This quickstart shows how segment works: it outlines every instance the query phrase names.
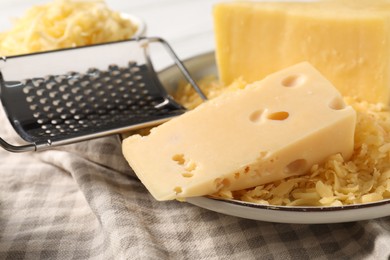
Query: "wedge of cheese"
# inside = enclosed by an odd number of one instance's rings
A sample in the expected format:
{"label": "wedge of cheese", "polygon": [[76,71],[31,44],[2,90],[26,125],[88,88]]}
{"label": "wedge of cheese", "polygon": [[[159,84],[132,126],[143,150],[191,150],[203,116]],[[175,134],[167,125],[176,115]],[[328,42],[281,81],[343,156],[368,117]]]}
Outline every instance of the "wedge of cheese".
{"label": "wedge of cheese", "polygon": [[166,200],[211,194],[219,190],[239,190],[282,179],[287,177],[306,173],[313,164],[320,163],[333,154],[340,153],[347,159],[352,155],[356,112],[350,107],[345,105],[339,92],[316,70],[309,63],[301,63],[269,76],[263,80],[249,85],[245,89],[226,93],[202,104],[195,109],[187,113],[153,129],[148,136],[135,135],[123,140],[123,154],[139,178],[157,200]]}
{"label": "wedge of cheese", "polygon": [[223,82],[228,84],[240,76],[248,82],[259,80],[269,74],[291,65],[304,61],[308,61],[322,73],[338,88],[342,95],[359,97],[370,102],[380,102],[388,104],[390,100],[390,1],[380,0],[376,1],[362,0],[336,0],[306,3],[300,2],[241,2],[237,1],[217,4],[214,9],[214,22],[216,42],[216,58],[220,76]]}

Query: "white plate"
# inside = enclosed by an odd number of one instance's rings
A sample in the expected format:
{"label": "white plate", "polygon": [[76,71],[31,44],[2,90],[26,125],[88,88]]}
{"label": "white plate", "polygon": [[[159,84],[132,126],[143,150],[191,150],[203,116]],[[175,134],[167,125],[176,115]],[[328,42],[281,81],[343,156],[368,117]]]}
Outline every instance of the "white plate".
{"label": "white plate", "polygon": [[[331,207],[313,207],[291,206],[268,206],[234,200],[222,200],[205,197],[198,197],[194,198],[189,198],[187,201],[192,204],[209,210],[229,215],[250,219],[272,222],[310,224],[333,223],[365,220],[383,217],[390,216],[390,199],[384,200],[378,202],[354,205]],[[214,53],[208,53],[186,60],[185,64],[192,76],[196,79],[209,75],[217,74],[214,57]],[[184,80],[177,68],[173,66],[159,72],[160,79],[169,92],[173,92],[179,80]]]}

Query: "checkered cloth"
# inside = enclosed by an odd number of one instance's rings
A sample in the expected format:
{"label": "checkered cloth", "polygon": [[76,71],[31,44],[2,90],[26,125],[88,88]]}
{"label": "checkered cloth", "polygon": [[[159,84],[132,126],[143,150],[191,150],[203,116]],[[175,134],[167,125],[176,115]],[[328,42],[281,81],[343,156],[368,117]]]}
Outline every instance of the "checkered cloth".
{"label": "checkered cloth", "polygon": [[[121,154],[120,146],[116,137],[108,137],[41,152],[16,154],[0,151],[0,259],[241,259],[388,259],[390,255],[390,217],[374,220],[350,223],[326,225],[295,225],[271,223],[242,219],[213,212],[185,203],[175,201],[165,202],[158,202],[153,199],[131,171]],[[12,140],[13,134],[2,113],[0,120],[3,124],[0,133],[1,137]]]}

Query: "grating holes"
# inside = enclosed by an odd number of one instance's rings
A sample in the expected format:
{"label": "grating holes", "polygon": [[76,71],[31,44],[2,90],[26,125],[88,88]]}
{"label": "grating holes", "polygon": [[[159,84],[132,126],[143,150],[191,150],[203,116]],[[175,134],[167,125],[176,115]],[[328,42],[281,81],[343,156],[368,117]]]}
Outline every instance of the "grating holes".
{"label": "grating holes", "polygon": [[93,96],[92,96],[88,98],[88,101],[91,103],[95,102],[96,98]]}
{"label": "grating holes", "polygon": [[116,68],[110,71],[109,73],[110,75],[115,77],[116,76],[120,75],[120,72],[118,67],[116,67]]}
{"label": "grating holes", "polygon": [[36,118],[40,117],[41,113],[39,112],[35,112],[34,114],[33,112],[33,117]]}
{"label": "grating holes", "polygon": [[50,110],[50,106],[44,106],[43,109],[44,112],[49,112]]}
{"label": "grating holes", "polygon": [[53,91],[49,93],[49,97],[52,98],[56,98],[58,95],[58,91]]}
{"label": "grating holes", "polygon": [[69,108],[73,106],[74,103],[72,101],[68,101],[67,103],[66,101],[66,105],[65,103],[66,107],[70,107]]}
{"label": "grating holes", "polygon": [[36,93],[38,96],[42,96],[45,92],[45,89],[40,89],[36,91]]}
{"label": "grating holes", "polygon": [[54,82],[48,82],[46,85],[46,89],[51,90],[55,87],[53,86],[56,86],[56,83]]}
{"label": "grating holes", "polygon": [[71,92],[74,94],[76,94],[80,92],[80,88],[79,87],[75,87],[71,89]]}
{"label": "grating holes", "polygon": [[140,71],[139,67],[133,67],[129,70],[131,71],[129,72],[136,73]]}
{"label": "grating holes", "polygon": [[46,98],[41,98],[39,101],[39,103],[43,105],[46,104],[48,99]]}
{"label": "grating holes", "polygon": [[83,100],[83,96],[81,95],[79,95],[75,97],[75,99],[78,103],[79,102]]}
{"label": "grating holes", "polygon": [[91,89],[88,89],[84,90],[84,92],[85,95],[89,95],[93,92],[92,91]]}
{"label": "grating holes", "polygon": [[33,79],[31,82],[31,84],[35,87],[39,87],[41,83],[38,79]]}
{"label": "grating holes", "polygon": [[134,82],[133,81],[130,81],[126,82],[126,84],[128,87],[132,87],[134,84]]}
{"label": "grating holes", "polygon": [[102,83],[98,82],[96,83],[94,83],[93,86],[95,89],[98,89],[102,87],[103,86]]}
{"label": "grating holes", "polygon": [[90,83],[89,81],[83,81],[79,84],[83,87],[88,87]]}
{"label": "grating holes", "polygon": [[31,93],[30,92],[33,88],[29,86],[27,86],[23,88],[23,93],[27,95],[27,94]]}
{"label": "grating holes", "polygon": [[280,112],[275,112],[268,115],[267,116],[268,119],[273,120],[281,121],[285,120],[289,117],[289,113],[284,111],[278,111]]}
{"label": "grating holes", "polygon": [[55,106],[59,106],[61,104],[61,100],[57,99],[58,100],[53,100],[52,104]]}
{"label": "grating holes", "polygon": [[62,95],[63,100],[66,100],[64,101],[69,100],[70,96],[71,95],[67,93]]}
{"label": "grating holes", "polygon": [[65,84],[61,85],[60,84],[59,89],[62,93],[63,92],[67,91],[67,90],[69,86],[67,85],[63,85]]}
{"label": "grating holes", "polygon": [[34,101],[35,97],[36,96],[28,96],[26,99],[26,101],[30,103]]}
{"label": "grating holes", "polygon": [[142,76],[140,75],[136,75],[135,74],[134,79],[138,81],[142,80]]}
{"label": "grating holes", "polygon": [[84,114],[91,114],[92,113],[92,109],[88,108],[87,107],[84,111]]}
{"label": "grating holes", "polygon": [[74,83],[76,83],[79,81],[73,78],[68,80],[68,84],[72,86],[76,84]]}
{"label": "grating holes", "polygon": [[57,109],[56,107],[56,112],[59,113],[63,113],[64,109],[63,107],[58,107]]}
{"label": "grating holes", "polygon": [[70,125],[75,123],[76,121],[72,119],[67,119],[69,120],[65,120],[64,123]]}
{"label": "grating holes", "polygon": [[48,129],[52,128],[52,125],[48,124],[45,124],[41,125],[41,128],[45,130]]}
{"label": "grating holes", "polygon": [[37,122],[39,124],[43,124],[47,123],[47,119],[38,119]]}
{"label": "grating holes", "polygon": [[68,77],[64,75],[59,75],[55,77],[54,79],[57,83],[61,83]]}

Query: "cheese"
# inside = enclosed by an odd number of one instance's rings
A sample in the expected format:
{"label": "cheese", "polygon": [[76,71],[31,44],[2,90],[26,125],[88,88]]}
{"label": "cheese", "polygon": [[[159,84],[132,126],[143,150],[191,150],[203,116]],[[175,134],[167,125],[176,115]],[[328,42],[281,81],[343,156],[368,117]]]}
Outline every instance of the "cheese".
{"label": "cheese", "polygon": [[137,25],[132,22],[128,19],[123,18],[120,13],[110,10],[103,0],[55,0],[43,5],[37,5],[32,7],[20,18],[15,21],[13,27],[8,31],[0,33],[0,55],[14,55],[65,48],[95,44],[113,41],[123,40],[131,38],[137,30]]}
{"label": "cheese", "polygon": [[333,83],[344,96],[355,96],[370,102],[380,102],[388,104],[390,99],[390,1],[348,0],[305,3],[299,2],[268,3],[252,2],[234,2],[217,4],[214,9],[214,22],[216,42],[216,58],[221,79],[225,84],[229,84],[236,78],[241,77],[248,82],[259,80],[271,73],[302,61],[308,61]]}
{"label": "cheese", "polygon": [[345,105],[339,92],[317,71],[309,63],[301,63],[271,75],[259,82],[255,82],[243,89],[225,93],[170,121],[153,129],[148,136],[137,135],[129,137],[123,141],[123,154],[139,178],[157,200],[181,199],[187,197],[211,194],[221,190],[240,190],[292,176],[306,173],[313,164],[322,162],[329,156],[340,152],[347,160],[352,155],[356,115],[353,109]]}

